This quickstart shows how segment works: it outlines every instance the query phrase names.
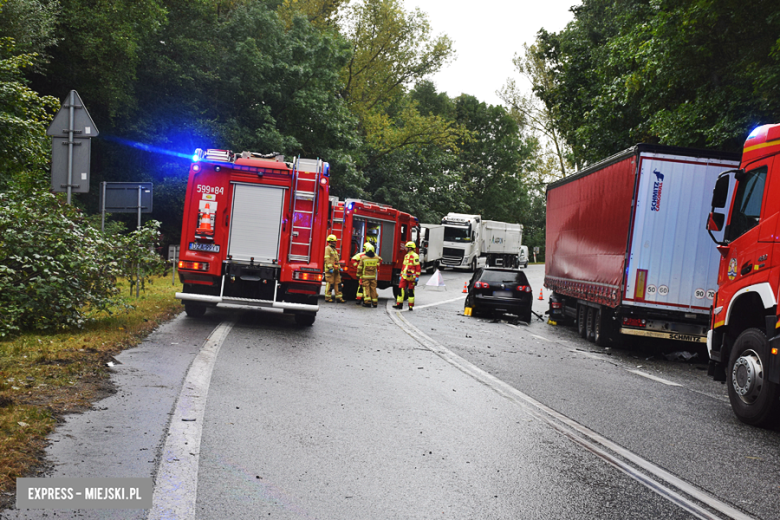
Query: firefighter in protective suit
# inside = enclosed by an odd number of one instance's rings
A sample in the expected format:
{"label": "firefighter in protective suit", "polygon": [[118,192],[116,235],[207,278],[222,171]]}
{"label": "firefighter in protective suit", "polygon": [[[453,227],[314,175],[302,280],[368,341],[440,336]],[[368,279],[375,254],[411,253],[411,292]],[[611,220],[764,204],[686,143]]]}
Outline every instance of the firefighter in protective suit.
{"label": "firefighter in protective suit", "polygon": [[[369,247],[373,249],[373,245],[367,241],[363,246],[363,250],[352,257],[351,261],[354,268],[357,269],[360,259],[364,257],[366,252]],[[359,275],[358,278],[358,287],[356,295],[356,304],[360,306],[363,302],[364,291],[363,282]]]}
{"label": "firefighter in protective suit", "polygon": [[399,285],[399,294],[396,299],[397,303],[393,308],[402,309],[405,296],[408,296],[408,305],[409,311],[413,311],[414,303],[414,288],[419,280],[419,276],[421,272],[419,257],[415,251],[417,245],[410,240],[406,245],[407,253],[404,258],[403,267],[401,273],[401,279]]}
{"label": "firefighter in protective suit", "polygon": [[337,237],[331,234],[327,238],[327,245],[325,250],[324,259],[325,278],[326,282],[325,297],[325,302],[334,302],[332,292],[335,292],[335,301],[341,303],[345,303],[341,290],[341,281],[340,272],[341,268],[339,262],[340,261],[339,254],[336,248]]}
{"label": "firefighter in protective suit", "polygon": [[357,270],[357,275],[363,282],[363,307],[371,307],[376,308],[378,305],[377,282],[379,266],[381,265],[383,259],[374,253],[374,247],[370,244],[366,244],[366,251],[364,256],[360,259]]}

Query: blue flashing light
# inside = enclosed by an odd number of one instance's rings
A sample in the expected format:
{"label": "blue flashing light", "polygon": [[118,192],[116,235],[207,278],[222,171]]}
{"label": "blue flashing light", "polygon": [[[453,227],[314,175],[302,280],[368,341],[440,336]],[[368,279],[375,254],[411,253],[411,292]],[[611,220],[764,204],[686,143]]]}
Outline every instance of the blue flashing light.
{"label": "blue flashing light", "polygon": [[140,150],[152,153],[166,155],[189,160],[193,157],[189,154],[188,154],[171,150],[156,146],[138,142],[114,136],[105,136],[105,139],[116,142],[125,146],[128,146]]}
{"label": "blue flashing light", "polygon": [[200,160],[200,156],[197,154],[193,154],[192,158],[192,162],[198,162]]}
{"label": "blue flashing light", "polygon": [[325,161],[323,170],[323,174],[325,177],[329,177],[330,175],[330,166],[328,162],[326,162]]}
{"label": "blue flashing light", "polygon": [[751,131],[748,137],[748,139],[751,139],[757,136],[762,127],[763,126],[758,126],[760,127],[757,127]]}
{"label": "blue flashing light", "polygon": [[352,202],[348,204],[347,208],[350,212],[353,208],[354,202],[353,204]]}

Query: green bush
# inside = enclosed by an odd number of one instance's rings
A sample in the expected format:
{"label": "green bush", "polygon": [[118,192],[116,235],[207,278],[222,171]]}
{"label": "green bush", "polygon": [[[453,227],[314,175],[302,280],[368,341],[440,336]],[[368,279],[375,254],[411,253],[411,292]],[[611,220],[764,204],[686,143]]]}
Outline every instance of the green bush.
{"label": "green bush", "polygon": [[152,222],[140,231],[126,235],[102,235],[77,208],[67,205],[57,196],[40,189],[0,193],[0,319],[0,338],[26,330],[52,330],[79,327],[86,321],[88,313],[106,309],[117,302],[116,279],[140,263],[146,277],[158,271],[163,259],[153,253],[153,245],[159,235],[156,222]]}

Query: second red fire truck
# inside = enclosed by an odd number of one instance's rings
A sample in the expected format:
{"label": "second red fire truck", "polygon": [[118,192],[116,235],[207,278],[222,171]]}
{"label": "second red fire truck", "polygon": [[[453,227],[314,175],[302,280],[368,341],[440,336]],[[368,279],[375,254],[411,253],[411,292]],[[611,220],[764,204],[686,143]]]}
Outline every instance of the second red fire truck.
{"label": "second red fire truck", "polygon": [[293,314],[298,325],[311,325],[315,320],[323,275],[323,254],[327,232],[329,201],[329,164],[320,160],[298,158],[287,164],[282,156],[212,149],[204,151],[198,149],[191,164],[185,202],[178,274],[184,290],[175,296],[183,302],[188,316],[201,316],[208,307],[272,308]]}
{"label": "second red fire truck", "polygon": [[350,260],[353,256],[362,251],[363,246],[367,241],[373,244],[377,253],[383,261],[379,271],[378,289],[393,288],[396,295],[405,254],[405,244],[419,235],[419,223],[416,217],[383,204],[356,199],[349,199],[339,202],[334,196],[331,200],[331,231],[337,238],[337,248],[339,252],[342,266],[343,294],[346,299],[354,299],[358,289],[358,281],[355,268]]}

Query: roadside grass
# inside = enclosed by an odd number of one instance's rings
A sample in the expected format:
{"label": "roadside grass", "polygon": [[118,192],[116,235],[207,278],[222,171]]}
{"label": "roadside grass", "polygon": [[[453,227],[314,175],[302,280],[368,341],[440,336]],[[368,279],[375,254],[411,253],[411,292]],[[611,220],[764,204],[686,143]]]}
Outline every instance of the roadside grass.
{"label": "roadside grass", "polygon": [[16,477],[31,476],[42,468],[46,437],[65,414],[87,410],[96,400],[113,392],[109,379],[110,371],[106,364],[120,351],[138,344],[160,324],[172,318],[182,310],[180,302],[174,298],[174,293],[180,289],[180,283],[172,287],[170,276],[155,278],[147,282],[138,300],[127,281],[118,283],[124,304],[111,309],[111,314],[104,312],[97,314],[81,329],[46,334],[26,333],[10,340],[0,341],[0,509],[13,503]]}

